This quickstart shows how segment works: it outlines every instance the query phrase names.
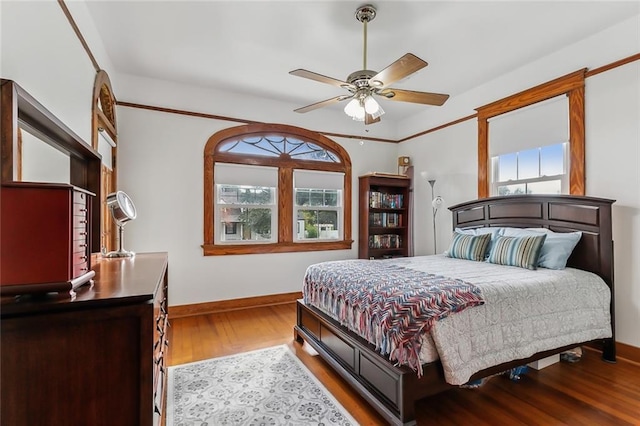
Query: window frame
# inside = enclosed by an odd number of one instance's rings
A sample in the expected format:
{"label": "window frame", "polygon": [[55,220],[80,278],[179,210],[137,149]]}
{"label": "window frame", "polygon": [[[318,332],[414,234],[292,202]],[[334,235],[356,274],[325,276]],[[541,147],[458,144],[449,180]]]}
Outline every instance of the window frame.
{"label": "window frame", "polygon": [[[346,250],[352,248],[352,179],[351,160],[346,150],[337,143],[322,134],[298,127],[280,124],[253,123],[225,129],[214,133],[208,140],[204,149],[204,235],[203,252],[204,256],[219,255],[273,253],[335,250]],[[216,216],[214,163],[224,163],[278,167],[277,212],[277,241],[273,243],[258,243],[244,242],[240,244],[216,243],[214,237],[214,229]],[[338,240],[294,240],[294,196],[293,173],[294,169],[344,173],[344,181],[342,195],[342,209],[343,229],[342,238]],[[220,152],[220,147],[230,139],[273,134],[291,137],[320,146],[337,155],[340,163],[295,159],[286,154],[282,154],[278,157],[270,157],[257,155]]]}
{"label": "window frame", "polygon": [[585,92],[585,86],[584,82],[587,69],[584,68],[574,72],[483,106],[476,109],[477,113],[478,135],[478,198],[485,198],[489,196],[490,189],[489,126],[488,120],[493,117],[549,99],[563,94],[568,96],[569,108],[569,194],[574,195],[585,195],[585,110],[584,106]]}

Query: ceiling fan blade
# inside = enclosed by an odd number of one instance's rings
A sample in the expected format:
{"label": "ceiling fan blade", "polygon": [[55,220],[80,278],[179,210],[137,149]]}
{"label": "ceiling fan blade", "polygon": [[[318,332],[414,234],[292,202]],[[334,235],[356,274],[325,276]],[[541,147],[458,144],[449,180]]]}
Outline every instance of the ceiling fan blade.
{"label": "ceiling fan blade", "polygon": [[377,92],[377,94],[393,101],[397,101],[408,102],[431,105],[440,106],[444,104],[449,97],[449,95],[436,93],[422,92],[390,88],[389,88],[382,91]]}
{"label": "ceiling fan blade", "polygon": [[323,107],[330,105],[343,100],[351,98],[353,96],[345,95],[341,95],[336,97],[305,106],[294,110],[296,112],[300,113],[304,113]]}
{"label": "ceiling fan blade", "polygon": [[373,115],[365,113],[365,125],[367,125],[379,122],[381,121],[380,117],[374,118]]}
{"label": "ceiling fan blade", "polygon": [[306,70],[302,69],[295,69],[297,70],[290,71],[289,74],[317,81],[323,83],[332,85],[343,88],[350,89],[357,89],[353,85],[347,82],[336,79]]}
{"label": "ceiling fan blade", "polygon": [[410,53],[407,53],[374,76],[369,80],[369,84],[373,87],[380,88],[384,88],[397,81],[402,79],[427,66],[427,62]]}

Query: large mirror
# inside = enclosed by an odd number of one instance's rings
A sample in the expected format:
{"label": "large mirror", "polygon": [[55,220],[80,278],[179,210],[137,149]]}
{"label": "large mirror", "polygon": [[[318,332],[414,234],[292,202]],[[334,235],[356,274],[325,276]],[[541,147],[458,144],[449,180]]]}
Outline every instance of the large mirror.
{"label": "large mirror", "polygon": [[42,140],[25,129],[22,123],[19,120],[19,138],[17,158],[16,159],[17,169],[14,180],[32,182],[70,183],[70,179],[71,159],[69,154],[58,149]]}
{"label": "large mirror", "polygon": [[[0,117],[2,125],[0,131],[0,173],[2,182],[25,181],[67,183],[87,190],[97,195],[92,199],[92,236],[100,236],[100,177],[101,157],[96,151],[23,89],[13,81],[2,79],[0,89],[1,112]],[[100,248],[100,238],[92,238],[92,252],[98,252]]]}

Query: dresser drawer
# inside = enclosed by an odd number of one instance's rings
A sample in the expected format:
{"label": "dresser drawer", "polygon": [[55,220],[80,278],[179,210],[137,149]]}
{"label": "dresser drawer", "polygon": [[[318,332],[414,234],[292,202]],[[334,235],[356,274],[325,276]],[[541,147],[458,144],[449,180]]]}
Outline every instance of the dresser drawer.
{"label": "dresser drawer", "polygon": [[75,265],[85,263],[89,262],[88,261],[88,256],[86,252],[76,252],[72,254],[72,264]]}
{"label": "dresser drawer", "polygon": [[75,228],[72,229],[72,238],[74,241],[77,240],[84,240],[86,241],[88,236],[88,232],[86,226],[85,227],[81,227]]}
{"label": "dresser drawer", "polygon": [[88,210],[86,204],[74,203],[73,204],[73,216],[81,216],[85,218],[87,217]]}
{"label": "dresser drawer", "polygon": [[72,253],[77,253],[79,252],[86,253],[88,245],[87,242],[88,241],[85,238],[81,239],[73,240],[72,247]]}
{"label": "dresser drawer", "polygon": [[89,266],[88,262],[82,262],[84,263],[74,264],[73,267],[73,278],[76,278],[88,272],[89,270]]}
{"label": "dresser drawer", "polygon": [[73,203],[78,204],[82,204],[86,206],[87,204],[88,199],[88,195],[85,193],[77,191],[73,191]]}
{"label": "dresser drawer", "polygon": [[88,223],[88,219],[86,215],[82,216],[72,216],[72,226],[74,229],[78,229],[82,228],[86,230],[87,228]]}

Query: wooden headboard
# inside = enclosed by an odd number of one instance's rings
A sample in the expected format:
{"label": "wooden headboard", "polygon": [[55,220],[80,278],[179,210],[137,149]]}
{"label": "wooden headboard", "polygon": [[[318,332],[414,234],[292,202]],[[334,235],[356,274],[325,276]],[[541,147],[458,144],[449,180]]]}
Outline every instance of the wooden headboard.
{"label": "wooden headboard", "polygon": [[568,261],[568,266],[596,273],[613,289],[613,251],[611,206],[616,200],[580,196],[560,195],[514,195],[480,199],[456,205],[449,208],[453,214],[453,227],[464,228],[493,227],[544,227],[556,232],[582,231],[582,237]]}

